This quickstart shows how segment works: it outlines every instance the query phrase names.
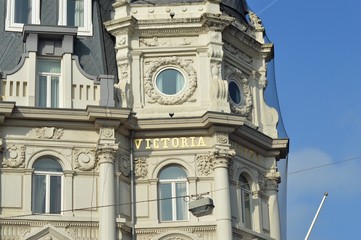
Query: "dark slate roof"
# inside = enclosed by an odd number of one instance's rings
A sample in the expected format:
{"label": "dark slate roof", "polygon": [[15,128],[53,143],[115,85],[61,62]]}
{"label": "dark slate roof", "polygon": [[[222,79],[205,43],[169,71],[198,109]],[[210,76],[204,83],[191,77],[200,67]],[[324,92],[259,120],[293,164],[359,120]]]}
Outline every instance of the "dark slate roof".
{"label": "dark slate roof", "polygon": [[[111,19],[110,14],[113,9],[112,4],[113,1],[105,0],[99,0],[97,1],[92,1],[93,5],[93,36],[89,37],[77,36],[74,42],[74,54],[79,57],[80,64],[84,71],[91,75],[97,76],[102,74],[109,75],[114,75],[117,79],[117,67],[115,58],[114,41],[113,37],[105,30],[103,23]],[[22,33],[14,32],[5,32],[6,0],[0,0],[0,71],[10,71],[16,67],[20,60],[24,50],[24,45],[22,35]],[[56,5],[56,1],[48,0],[42,1],[41,20],[42,25],[56,26],[56,17],[58,9]]]}

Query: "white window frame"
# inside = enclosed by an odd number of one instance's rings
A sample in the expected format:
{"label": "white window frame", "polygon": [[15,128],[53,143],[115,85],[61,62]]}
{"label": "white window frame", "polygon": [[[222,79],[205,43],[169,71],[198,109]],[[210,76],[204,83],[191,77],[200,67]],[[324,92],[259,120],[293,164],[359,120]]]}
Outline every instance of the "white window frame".
{"label": "white window frame", "polygon": [[[90,0],[84,0],[84,27],[78,27],[78,35],[83,36],[92,36],[93,34],[92,15],[92,1]],[[58,25],[62,25],[66,26],[67,24],[67,2],[69,1],[61,0],[63,1],[59,1],[59,14]]]}
{"label": "white window frame", "polygon": [[[15,0],[7,0],[6,5],[7,6],[5,24],[5,31],[7,31],[22,32],[24,24],[22,23],[15,23]],[[31,21],[32,22],[28,24],[40,24],[40,0],[32,0],[32,4]]]}
{"label": "white window frame", "polygon": [[[52,91],[51,87],[51,78],[54,77],[58,77],[58,97],[57,102],[58,100],[58,106],[54,107],[53,108],[59,108],[63,106],[62,103],[62,96],[63,82],[62,77],[63,65],[61,60],[59,59],[50,59],[48,60],[59,61],[60,63],[60,73],[39,72],[37,69],[36,76],[37,81],[36,86],[36,106],[40,108],[40,76],[45,76],[47,79],[47,89],[46,104],[45,108],[52,108],[52,106],[51,107],[52,94],[51,96]],[[47,60],[46,58],[42,58],[37,60],[37,65],[39,60]]]}
{"label": "white window frame", "polygon": [[[43,213],[34,213],[37,214],[45,214],[58,215],[62,215],[63,203],[63,195],[64,177],[63,172],[39,171],[34,171],[34,177],[35,175],[40,176],[45,176],[45,187],[46,185],[45,194],[45,212]],[[51,191],[50,186],[50,177],[52,176],[60,176],[61,178],[61,191],[60,196],[61,194],[60,202],[60,206],[59,213],[50,213],[50,195]],[[33,197],[32,200],[37,199]],[[35,184],[34,181],[33,184]],[[33,202],[32,205],[34,204]],[[33,205],[32,208],[33,210]]]}

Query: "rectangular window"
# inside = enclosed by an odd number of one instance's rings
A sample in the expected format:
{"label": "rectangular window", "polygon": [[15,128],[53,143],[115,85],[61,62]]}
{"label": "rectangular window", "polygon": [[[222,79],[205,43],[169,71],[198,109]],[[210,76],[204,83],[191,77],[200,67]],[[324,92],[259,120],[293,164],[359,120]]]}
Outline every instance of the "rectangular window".
{"label": "rectangular window", "polygon": [[39,12],[40,8],[40,0],[7,0],[7,6],[5,26],[5,31],[17,31],[22,32],[24,24],[40,24],[40,16]]}
{"label": "rectangular window", "polygon": [[37,62],[38,75],[37,104],[38,107],[48,107],[55,108],[59,107],[59,83],[61,75],[61,65],[60,61],[56,60],[39,59]]}
{"label": "rectangular window", "polygon": [[59,14],[58,25],[73,26],[78,26],[78,35],[88,36],[92,36],[92,13],[91,15],[92,8],[91,3],[92,5],[92,0],[69,0],[65,1],[59,1]]}

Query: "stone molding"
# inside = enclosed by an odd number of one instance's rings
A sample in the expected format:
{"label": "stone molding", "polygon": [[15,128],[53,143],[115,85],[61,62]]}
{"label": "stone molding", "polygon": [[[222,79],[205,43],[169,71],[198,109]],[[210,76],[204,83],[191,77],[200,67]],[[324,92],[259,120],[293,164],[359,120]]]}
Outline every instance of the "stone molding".
{"label": "stone molding", "polygon": [[96,154],[95,150],[89,149],[74,149],[74,155],[75,165],[75,169],[78,169],[84,171],[90,171],[94,169],[97,165],[97,161]]}
{"label": "stone molding", "polygon": [[5,150],[3,159],[2,164],[3,167],[8,168],[13,168],[24,167],[25,157],[25,150],[26,150],[25,146],[21,145],[10,145],[12,146],[8,146]]}
{"label": "stone molding", "polygon": [[237,68],[228,64],[226,65],[225,66],[225,75],[227,80],[231,80],[232,77],[236,77],[235,78],[242,86],[242,94],[244,99],[240,105],[230,104],[231,110],[234,113],[238,114],[242,116],[248,117],[252,109],[253,105],[252,95],[251,90],[248,84],[250,82],[249,81],[242,71]]}
{"label": "stone molding", "polygon": [[[147,103],[158,103],[162,105],[178,105],[182,104],[187,101],[193,102],[197,100],[192,98],[192,97],[197,87],[197,74],[192,65],[194,60],[188,59],[183,59],[176,57],[164,57],[154,60],[148,60],[146,63],[151,65],[144,75],[145,86],[145,91],[149,98]],[[186,75],[186,86],[184,90],[178,94],[173,96],[167,96],[162,94],[156,90],[153,81],[157,72],[163,68],[170,66],[181,69]]]}
{"label": "stone molding", "polygon": [[246,53],[239,49],[234,47],[233,45],[226,42],[224,44],[224,49],[231,54],[241,60],[249,64],[252,64],[253,62],[253,58]]}

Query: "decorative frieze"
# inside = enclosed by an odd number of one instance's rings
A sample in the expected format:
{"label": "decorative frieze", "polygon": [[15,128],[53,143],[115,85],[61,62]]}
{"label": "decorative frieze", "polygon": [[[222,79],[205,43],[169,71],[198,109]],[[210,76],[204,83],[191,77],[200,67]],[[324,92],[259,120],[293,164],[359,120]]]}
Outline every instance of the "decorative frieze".
{"label": "decorative frieze", "polygon": [[[158,59],[148,60],[145,65],[150,65],[145,73],[144,77],[145,83],[145,91],[149,98],[147,103],[158,103],[162,105],[179,105],[187,101],[192,102],[197,101],[192,97],[197,87],[197,74],[193,67],[193,60],[189,59],[183,59],[176,57],[163,57]],[[181,69],[186,75],[186,84],[185,89],[178,94],[173,96],[167,96],[162,94],[156,90],[153,81],[156,75],[161,69],[171,66]]]}
{"label": "decorative frieze", "polygon": [[196,39],[194,38],[162,38],[155,37],[151,38],[140,38],[139,41],[139,46],[142,47],[163,47],[182,46],[188,46],[192,44]]}
{"label": "decorative frieze", "polygon": [[24,167],[25,157],[25,150],[26,150],[25,146],[21,145],[12,145],[7,147],[4,153],[3,161],[2,162],[2,166],[6,168],[13,168]]}
{"label": "decorative frieze", "polygon": [[96,167],[97,161],[95,154],[95,150],[85,149],[75,149],[74,152],[75,165],[75,169],[78,169],[84,171],[88,171],[92,170]]}
{"label": "decorative frieze", "polygon": [[135,176],[136,178],[140,178],[144,179],[147,178],[148,174],[148,165],[147,161],[145,157],[140,157],[142,158],[135,158],[134,160],[135,172]]}
{"label": "decorative frieze", "polygon": [[31,130],[28,135],[30,138],[47,139],[60,139],[63,135],[64,134],[64,130],[63,128],[47,127],[44,127],[40,128],[36,128]]}

